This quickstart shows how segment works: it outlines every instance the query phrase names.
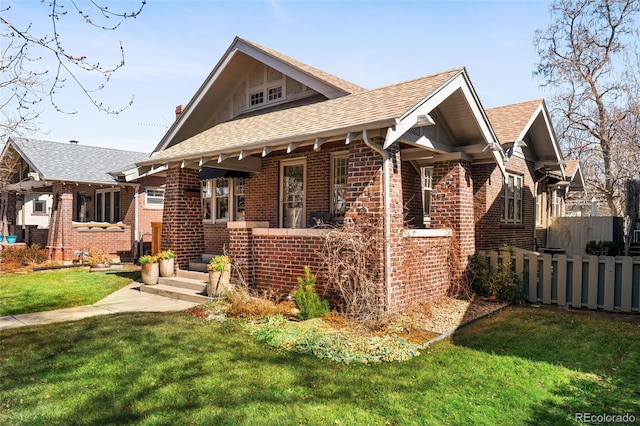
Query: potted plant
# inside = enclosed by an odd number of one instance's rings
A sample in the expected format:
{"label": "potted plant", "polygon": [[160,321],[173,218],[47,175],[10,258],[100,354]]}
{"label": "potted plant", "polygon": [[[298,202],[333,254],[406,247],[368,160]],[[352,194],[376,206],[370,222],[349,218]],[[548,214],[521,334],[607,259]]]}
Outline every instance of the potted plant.
{"label": "potted plant", "polygon": [[158,260],[156,256],[144,255],[139,258],[139,262],[141,266],[141,270],[142,282],[147,285],[153,285],[158,283],[159,277],[159,267]]}
{"label": "potted plant", "polygon": [[90,253],[87,260],[90,265],[90,272],[95,272],[109,270],[110,268],[110,262],[111,260],[107,254],[101,253]]}
{"label": "potted plant", "polygon": [[171,250],[160,251],[156,256],[159,261],[159,273],[161,277],[169,277],[173,276],[174,272],[174,263],[175,253]]}
{"label": "potted plant", "polygon": [[229,290],[231,259],[225,255],[217,255],[212,258],[207,266],[209,273],[209,281],[207,285],[207,293],[209,297],[222,295]]}

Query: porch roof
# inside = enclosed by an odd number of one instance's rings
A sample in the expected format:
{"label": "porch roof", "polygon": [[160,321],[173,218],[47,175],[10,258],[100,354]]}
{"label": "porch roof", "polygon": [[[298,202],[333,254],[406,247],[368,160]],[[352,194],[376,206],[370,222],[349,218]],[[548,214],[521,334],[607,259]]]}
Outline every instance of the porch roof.
{"label": "porch roof", "polygon": [[137,163],[140,166],[163,165],[167,163],[188,160],[196,160],[209,159],[219,155],[218,163],[222,163],[227,157],[223,154],[238,155],[240,159],[252,154],[259,154],[265,146],[274,149],[287,148],[287,144],[298,143],[304,141],[322,143],[319,139],[343,136],[351,132],[360,132],[365,129],[382,129],[396,125],[400,118],[431,94],[465,71],[463,67],[405,82],[312,104],[237,119],[219,124],[162,151],[153,154],[148,158]]}
{"label": "porch roof", "polygon": [[144,158],[149,154],[138,152],[128,151],[70,143],[64,143],[32,139],[15,138],[9,140],[3,151],[3,156],[7,155],[10,149],[16,151],[37,175],[32,178],[42,181],[61,181],[82,183],[113,184],[117,183],[115,178],[109,173],[115,170],[124,169]]}

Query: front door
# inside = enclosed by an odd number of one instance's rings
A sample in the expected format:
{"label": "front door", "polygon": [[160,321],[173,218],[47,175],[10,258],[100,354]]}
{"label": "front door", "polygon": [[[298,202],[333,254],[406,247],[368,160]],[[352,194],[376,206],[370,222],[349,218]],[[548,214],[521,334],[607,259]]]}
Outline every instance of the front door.
{"label": "front door", "polygon": [[280,226],[284,228],[305,228],[305,180],[306,168],[304,159],[290,160],[281,163],[281,173],[280,192],[281,196],[280,205]]}

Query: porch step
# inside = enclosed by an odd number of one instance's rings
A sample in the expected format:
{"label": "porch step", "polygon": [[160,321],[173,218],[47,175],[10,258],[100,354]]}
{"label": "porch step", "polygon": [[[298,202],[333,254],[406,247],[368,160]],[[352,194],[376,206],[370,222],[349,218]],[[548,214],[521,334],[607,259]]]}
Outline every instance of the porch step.
{"label": "porch step", "polygon": [[631,243],[629,249],[629,256],[640,256],[640,243]]}
{"label": "porch step", "polygon": [[157,285],[141,285],[139,291],[163,296],[174,299],[188,301],[198,303],[206,303],[211,300],[206,295],[206,288],[208,280],[208,273],[199,272],[184,270],[178,270],[175,277],[160,277]]}
{"label": "porch step", "polygon": [[207,266],[211,259],[217,255],[215,254],[202,254],[201,259],[192,261],[189,262],[189,270],[193,271],[208,272]]}
{"label": "porch step", "polygon": [[199,293],[194,290],[177,287],[173,285],[159,284],[154,285],[140,285],[140,291],[143,292],[158,295],[169,298],[203,304],[207,303],[211,300],[206,296]]}

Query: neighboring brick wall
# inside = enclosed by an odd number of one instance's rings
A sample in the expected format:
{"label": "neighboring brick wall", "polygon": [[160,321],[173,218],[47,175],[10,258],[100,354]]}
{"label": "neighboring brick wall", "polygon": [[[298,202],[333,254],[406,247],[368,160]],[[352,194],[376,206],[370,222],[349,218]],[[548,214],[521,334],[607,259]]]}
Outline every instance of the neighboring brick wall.
{"label": "neighboring brick wall", "polygon": [[506,165],[509,173],[523,175],[523,224],[505,224],[500,221],[504,207],[504,203],[501,197],[503,189],[504,179],[498,167],[493,164],[481,164],[473,166],[474,184],[474,197],[476,228],[476,246],[478,250],[484,250],[493,249],[501,246],[510,245],[525,249],[533,249],[535,219],[534,174],[533,163],[517,157],[512,157]]}
{"label": "neighboring brick wall", "polygon": [[53,201],[52,208],[51,219],[46,249],[49,260],[60,261],[73,259],[73,241],[71,235],[71,226],[73,214],[73,190],[71,186],[56,182],[52,186]]}
{"label": "neighboring brick wall", "polygon": [[162,226],[162,239],[161,246],[162,250],[172,249],[176,255],[176,264],[178,268],[186,269],[190,260],[199,259],[204,251],[204,230],[202,220],[200,185],[197,170],[176,167],[167,170]]}
{"label": "neighboring brick wall", "polygon": [[[130,250],[132,238],[132,228],[128,226],[124,227],[75,227],[71,229],[70,234],[72,241],[73,250],[84,250],[88,249],[92,252],[108,254],[115,256],[123,252],[127,252]],[[67,258],[64,260],[71,260]]]}
{"label": "neighboring brick wall", "polygon": [[538,250],[547,246],[547,240],[548,230],[545,228],[536,228],[536,250]]}
{"label": "neighboring brick wall", "polygon": [[29,233],[25,237],[29,245],[37,244],[41,246],[39,247],[45,248],[47,245],[49,229],[40,229],[33,227],[27,227],[26,230]]}

